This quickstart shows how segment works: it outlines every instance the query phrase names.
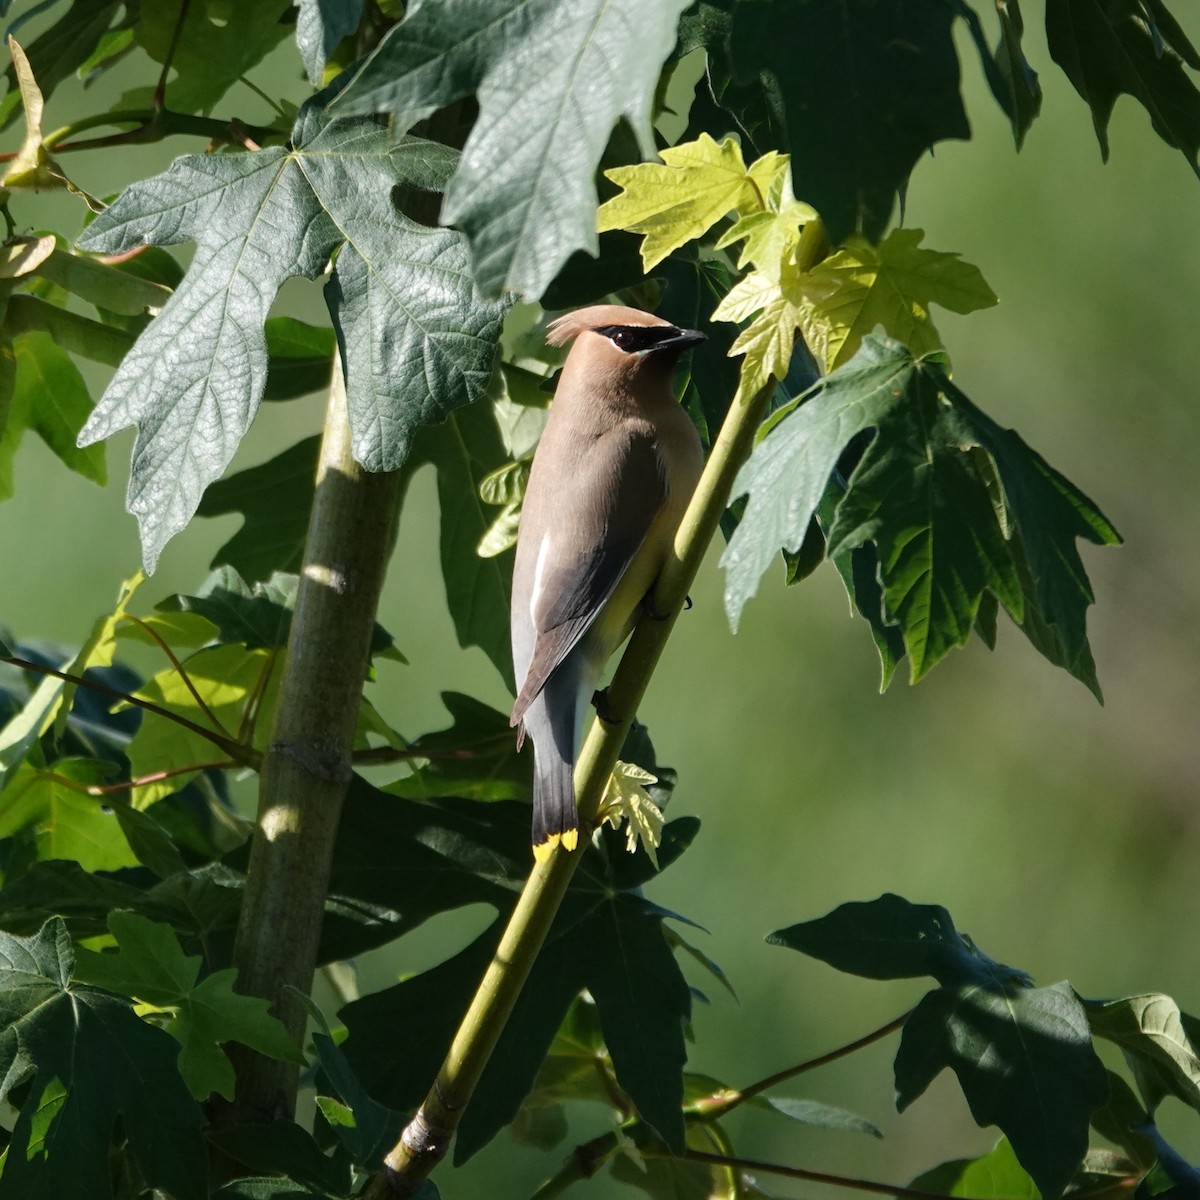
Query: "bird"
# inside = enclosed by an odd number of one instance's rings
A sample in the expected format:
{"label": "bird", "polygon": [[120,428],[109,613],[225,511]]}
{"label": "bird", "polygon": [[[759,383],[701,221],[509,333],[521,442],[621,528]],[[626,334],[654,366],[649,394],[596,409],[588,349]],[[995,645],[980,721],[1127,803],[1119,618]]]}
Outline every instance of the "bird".
{"label": "bird", "polygon": [[570,852],[579,844],[574,772],[588,709],[605,663],[628,635],[660,572],[703,467],[703,450],[696,428],[672,391],[672,376],[682,353],[706,337],[647,312],[618,305],[596,305],[568,313],[549,323],[546,341],[553,346],[571,344],[531,467],[519,522],[512,588],[511,635],[517,697],[511,715],[519,749],[528,734],[534,753],[532,840],[536,861],[545,861],[557,843]]}

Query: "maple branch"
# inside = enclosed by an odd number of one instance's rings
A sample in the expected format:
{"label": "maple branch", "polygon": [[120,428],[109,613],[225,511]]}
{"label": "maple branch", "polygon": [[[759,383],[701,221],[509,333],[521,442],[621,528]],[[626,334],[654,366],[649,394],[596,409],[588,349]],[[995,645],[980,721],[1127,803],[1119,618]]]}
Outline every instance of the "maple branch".
{"label": "maple branch", "polygon": [[168,644],[156,630],[140,617],[125,613],[123,619],[130,621],[143,630],[159,647],[167,658],[196,703],[217,731],[228,736],[229,732],[212,711],[203,699],[190,678],[182,663]]}
{"label": "maple branch", "polygon": [[204,738],[224,751],[236,764],[258,768],[260,755],[252,748],[154,703],[95,681],[18,657],[0,655],[0,661],[35,673],[54,677],[96,693],[109,696],[167,719]]}
{"label": "maple branch", "polygon": [[[412,1196],[445,1153],[536,958],[583,852],[568,852],[559,847],[543,862],[535,864],[494,955],[428,1096],[365,1191],[367,1200]],[[581,828],[589,828],[632,720],[725,508],[736,473],[747,456],[777,382],[771,380],[755,396],[730,408],[647,608],[666,617],[640,619],[607,691],[611,721],[594,721],[577,761],[575,780]]]}

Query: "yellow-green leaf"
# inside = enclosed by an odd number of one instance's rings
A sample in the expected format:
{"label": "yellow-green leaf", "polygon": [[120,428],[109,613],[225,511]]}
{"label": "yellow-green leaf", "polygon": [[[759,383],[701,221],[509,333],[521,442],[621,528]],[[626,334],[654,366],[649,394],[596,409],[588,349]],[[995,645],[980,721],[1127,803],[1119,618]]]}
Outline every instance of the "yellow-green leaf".
{"label": "yellow-green leaf", "polygon": [[817,217],[810,205],[788,198],[779,210],[753,213],[743,217],[719,239],[716,245],[718,249],[743,241],[738,264],[742,268],[752,265],[759,272],[776,282],[780,282],[789,268],[795,266],[795,253],[798,248],[802,226]]}
{"label": "yellow-green leaf", "polygon": [[744,355],[736,401],[754,395],[773,377],[779,381],[786,376],[798,328],[803,317],[804,298],[796,295],[794,288],[784,289],[764,276],[756,273],[746,277],[734,287],[714,312],[714,320],[742,321],[753,312],[758,314],[749,326],[743,330],[730,349],[730,356]]}
{"label": "yellow-green leaf", "polygon": [[661,841],[664,819],[661,810],[655,805],[646,789],[648,785],[657,782],[657,777],[635,764],[617,761],[609,778],[599,811],[601,821],[607,821],[615,830],[625,821],[628,852],[634,852],[639,843],[644,846],[654,866],[658,866],[656,850]]}
{"label": "yellow-green leaf", "polygon": [[807,314],[812,326],[804,328],[812,351],[823,356],[828,371],[853,357],[865,335],[879,326],[918,356],[939,349],[943,344],[929,314],[932,303],[958,313],[966,313],[994,305],[999,301],[975,266],[961,261],[957,254],[933,251],[919,246],[925,232],[918,229],[894,229],[877,247],[860,237],[852,237],[843,248],[803,277],[801,286],[811,305]]}
{"label": "yellow-green leaf", "polygon": [[641,254],[647,271],[680,246],[699,237],[731,211],[744,215],[765,209],[767,200],[763,187],[769,188],[781,174],[780,155],[766,156],[771,161],[747,170],[738,144],[730,137],[718,143],[705,133],[697,141],[661,150],[662,164],[647,163],[611,169],[605,174],[624,191],[600,207],[598,231],[621,229],[644,234]]}

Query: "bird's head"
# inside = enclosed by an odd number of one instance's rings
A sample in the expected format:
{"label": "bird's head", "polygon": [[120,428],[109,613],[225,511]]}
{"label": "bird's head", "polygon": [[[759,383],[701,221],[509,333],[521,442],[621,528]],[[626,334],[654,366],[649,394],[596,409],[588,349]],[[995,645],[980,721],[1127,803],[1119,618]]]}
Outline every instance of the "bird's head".
{"label": "bird's head", "polygon": [[565,314],[549,324],[546,341],[552,345],[562,345],[574,340],[564,370],[564,378],[609,389],[616,393],[628,393],[645,398],[669,388],[671,378],[682,351],[706,339],[704,333],[679,327],[653,314],[629,307],[613,305],[597,305]]}

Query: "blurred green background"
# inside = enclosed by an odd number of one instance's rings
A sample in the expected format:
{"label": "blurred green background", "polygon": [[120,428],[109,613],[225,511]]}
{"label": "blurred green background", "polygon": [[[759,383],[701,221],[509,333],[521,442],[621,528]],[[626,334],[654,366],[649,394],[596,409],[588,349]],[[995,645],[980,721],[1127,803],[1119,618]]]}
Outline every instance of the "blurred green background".
{"label": "blurred green background", "polygon": [[[1087,109],[1048,59],[1035,4],[1027,4],[1028,50],[1046,89],[1044,108],[1019,156],[965,36],[960,39],[972,142],[943,144],[915,170],[904,222],[925,229],[931,249],[959,251],[982,269],[1002,304],[966,319],[935,313],[962,388],[987,412],[1019,433],[1096,500],[1128,540],[1122,549],[1083,552],[1098,597],[1089,625],[1106,706],[1037,656],[1018,632],[1004,626],[994,655],[976,641],[913,689],[901,678],[881,697],[873,645],[828,565],[799,587],[784,589],[781,569],[749,606],[736,639],[726,627],[714,550],[642,710],[662,759],[680,771],[672,812],[699,815],[704,827],[693,849],[653,886],[652,898],[705,926],[694,938],[731,976],[739,1001],[696,976],[713,1001],[696,1009],[693,1067],[740,1085],[858,1037],[900,1013],[923,993],[920,983],[882,984],[854,979],[762,941],[767,932],[887,890],[944,906],[986,951],[1048,983],[1067,977],[1089,997],[1162,989],[1200,1013],[1197,786],[1200,781],[1200,622],[1200,473],[1200,237],[1200,186],[1180,154],[1161,144],[1132,100],[1119,101],[1111,130],[1112,163],[1102,165]],[[32,439],[17,455],[17,497],[0,507],[0,620],[18,636],[79,643],[138,564],[136,529],[121,505],[132,432],[109,445],[110,485],[102,490],[67,472]],[[761,1112],[730,1120],[738,1151],[749,1156],[902,1183],[936,1162],[985,1150],[995,1134],[976,1129],[953,1082],[944,1076],[906,1115],[895,1115],[890,1070],[895,1038],[783,1089],[854,1109],[882,1126],[887,1139],[813,1132]],[[426,471],[410,490],[380,617],[411,662],[384,666],[373,698],[392,724],[411,737],[446,723],[438,692],[457,688],[506,709],[511,699],[482,654],[457,648],[440,589],[434,480]],[[505,1134],[458,1175],[440,1175],[447,1196],[526,1196],[573,1143],[547,1153],[514,1147]],[[489,918],[482,910],[443,919],[360,964],[365,991],[427,966],[460,948]],[[101,196],[202,146],[184,141],[70,156],[64,162],[79,185]],[[238,520],[198,521],[168,547],[143,601],[194,587]],[[319,398],[264,407],[233,468],[261,461],[320,426]],[[66,83],[48,105],[47,130],[153,80],[157,69],[136,54],[89,93]],[[11,210],[25,228],[71,228],[83,206],[58,195],[14,198]],[[252,76],[270,94],[299,100],[308,94],[294,50],[286,41]],[[1162,1112],[1166,1132],[1193,1161],[1200,1157],[1200,1124],[1171,1099]],[[220,115],[265,122],[270,110],[248,89],[236,87],[217,108]],[[287,286],[283,309],[313,318],[322,311],[318,283]],[[603,1131],[604,1113],[582,1109],[571,1126],[578,1140]],[[810,1196],[821,1189],[763,1177],[759,1182],[782,1195]],[[577,1191],[598,1198],[618,1189],[603,1175]]]}

